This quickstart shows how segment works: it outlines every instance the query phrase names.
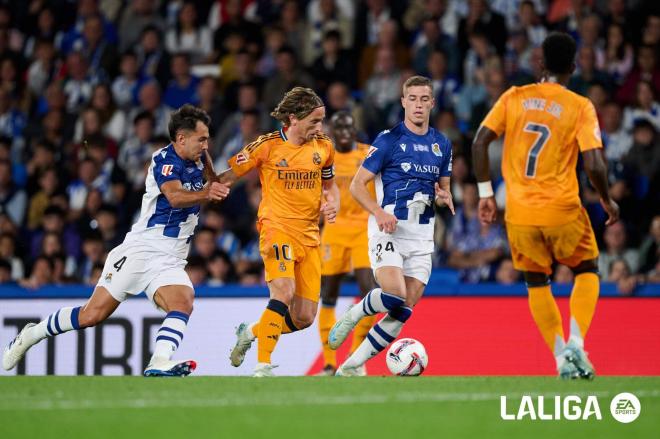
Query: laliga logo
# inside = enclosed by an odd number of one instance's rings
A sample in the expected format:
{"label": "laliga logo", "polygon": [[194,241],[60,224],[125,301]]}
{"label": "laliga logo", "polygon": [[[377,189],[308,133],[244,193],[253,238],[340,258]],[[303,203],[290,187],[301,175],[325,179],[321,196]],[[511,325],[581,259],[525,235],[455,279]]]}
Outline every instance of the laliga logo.
{"label": "laliga logo", "polygon": [[[598,421],[602,420],[602,415],[597,397],[593,395],[588,395],[585,401],[577,395],[569,395],[565,396],[555,395],[548,403],[543,395],[536,396],[536,401],[530,395],[523,395],[519,405],[517,413],[509,413],[507,407],[507,396],[502,395],[500,399],[500,415],[503,420],[522,420],[526,419],[535,420],[587,420],[593,416]],[[629,423],[637,419],[641,411],[641,405],[639,399],[633,394],[624,392],[617,395],[611,400],[610,411],[614,419],[622,423]]]}

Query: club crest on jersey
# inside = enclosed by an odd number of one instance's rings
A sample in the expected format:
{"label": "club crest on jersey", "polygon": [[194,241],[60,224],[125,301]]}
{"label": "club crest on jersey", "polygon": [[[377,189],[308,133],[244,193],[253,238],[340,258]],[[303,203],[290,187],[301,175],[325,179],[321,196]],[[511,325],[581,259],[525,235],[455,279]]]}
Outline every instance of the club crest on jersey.
{"label": "club crest on jersey", "polygon": [[236,155],[236,165],[240,165],[246,163],[248,160],[249,156],[247,152],[241,152]]}
{"label": "club crest on jersey", "polygon": [[275,165],[278,167],[288,167],[288,163],[284,157],[280,162]]}
{"label": "club crest on jersey", "polygon": [[162,166],[161,173],[164,176],[168,176],[172,174],[173,169],[174,165],[170,164],[167,164]]}
{"label": "club crest on jersey", "polygon": [[379,149],[373,146],[370,146],[370,147],[366,155],[365,159],[370,157]]}
{"label": "club crest on jersey", "polygon": [[279,267],[279,271],[284,272],[286,271],[286,266],[284,262],[280,262]]}
{"label": "club crest on jersey", "polygon": [[404,163],[401,163],[401,167],[403,170],[403,171],[407,173],[411,168],[411,164],[406,162],[402,162]]}
{"label": "club crest on jersey", "polygon": [[318,152],[314,152],[313,154],[313,158],[312,159],[314,164],[316,165],[320,165],[321,163],[321,157],[319,153]]}
{"label": "club crest on jersey", "polygon": [[112,279],[112,273],[108,273],[105,277],[105,281],[106,283],[110,283]]}
{"label": "club crest on jersey", "polygon": [[433,143],[431,148],[434,155],[439,156],[437,157],[442,157],[442,153],[441,151],[438,143]]}

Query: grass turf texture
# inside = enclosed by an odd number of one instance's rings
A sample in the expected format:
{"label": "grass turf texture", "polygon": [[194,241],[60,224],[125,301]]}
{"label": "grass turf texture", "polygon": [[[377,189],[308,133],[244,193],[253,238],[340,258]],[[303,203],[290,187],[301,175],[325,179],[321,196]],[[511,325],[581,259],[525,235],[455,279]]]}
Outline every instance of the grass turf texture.
{"label": "grass turf texture", "polygon": [[[147,379],[139,377],[0,377],[0,435],[3,439],[48,437],[67,438],[225,437],[250,438],[257,437],[280,438],[304,437],[323,438],[352,437],[362,438],[439,437],[553,438],[565,437],[631,438],[656,437],[660,423],[660,377],[598,377],[592,382],[577,381],[563,382],[551,377],[451,377],[383,378],[286,377],[256,379],[243,377],[196,377],[168,379]],[[597,395],[603,419],[599,421],[592,417],[586,421],[505,421],[500,418],[500,395],[508,395],[508,413],[515,413],[524,394],[546,395],[546,412],[553,409],[552,396],[577,394],[585,402],[587,395]],[[612,418],[609,407],[612,397],[621,392],[635,393],[641,401],[641,415],[632,424],[621,424]]]}

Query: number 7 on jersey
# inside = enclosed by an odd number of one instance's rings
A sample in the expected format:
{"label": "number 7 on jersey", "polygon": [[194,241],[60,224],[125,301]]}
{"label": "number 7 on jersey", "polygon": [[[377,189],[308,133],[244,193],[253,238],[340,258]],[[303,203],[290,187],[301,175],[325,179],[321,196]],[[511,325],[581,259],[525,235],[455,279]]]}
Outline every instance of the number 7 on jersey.
{"label": "number 7 on jersey", "polygon": [[523,129],[525,132],[538,134],[536,141],[534,143],[530,149],[527,158],[526,165],[525,176],[529,178],[534,178],[536,174],[538,156],[550,137],[550,128],[546,125],[530,122],[528,122]]}

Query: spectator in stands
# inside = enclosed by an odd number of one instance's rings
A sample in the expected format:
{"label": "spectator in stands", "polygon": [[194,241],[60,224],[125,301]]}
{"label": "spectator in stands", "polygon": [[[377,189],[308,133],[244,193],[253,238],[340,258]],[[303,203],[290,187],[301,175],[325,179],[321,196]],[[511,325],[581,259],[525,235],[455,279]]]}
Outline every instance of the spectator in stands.
{"label": "spectator in stands", "polygon": [[276,59],[276,69],[275,74],[268,79],[264,87],[263,100],[267,110],[273,110],[285,92],[296,86],[310,87],[314,87],[314,81],[311,76],[298,67],[297,60],[295,53],[290,47],[284,47],[277,52]]}
{"label": "spectator in stands", "polygon": [[27,195],[24,190],[17,187],[14,183],[12,177],[12,168],[10,160],[0,160],[0,210],[7,213],[13,222],[18,226],[22,226],[28,202]]}
{"label": "spectator in stands", "polygon": [[258,61],[256,70],[259,75],[265,78],[271,77],[276,72],[276,60],[277,54],[286,44],[286,35],[283,29],[278,26],[271,26],[265,29],[265,47],[262,55]]}
{"label": "spectator in stands", "polygon": [[657,209],[660,193],[660,146],[657,132],[653,125],[645,120],[639,120],[635,125],[633,133],[633,145],[627,154],[624,159],[624,163],[630,170],[634,178],[632,185],[636,198],[640,200],[646,200],[647,203],[642,206],[645,209]]}
{"label": "spectator in stands", "polygon": [[433,110],[435,114],[444,110],[453,109],[458,96],[457,95],[460,85],[458,78],[448,72],[447,65],[447,54],[441,50],[434,50],[428,54],[426,69],[428,76],[432,81],[435,98],[435,106]]}
{"label": "spectator in stands", "polygon": [[0,136],[12,139],[12,160],[22,161],[25,145],[24,130],[27,124],[27,119],[24,113],[16,107],[13,99],[8,91],[0,87]]}
{"label": "spectator in stands", "polygon": [[362,88],[367,88],[367,83],[370,78],[379,73],[379,69],[378,65],[382,60],[382,52],[390,53],[392,58],[393,69],[397,71],[408,68],[411,64],[409,49],[403,42],[399,35],[397,22],[392,19],[383,22],[379,28],[377,41],[369,45],[362,50],[360,54],[360,63],[358,69],[358,86]]}
{"label": "spectator in stands", "polygon": [[613,23],[607,27],[607,36],[606,45],[602,62],[597,65],[599,69],[606,71],[618,86],[622,83],[633,67],[634,56],[634,52],[631,44],[625,40],[624,29],[621,24]]}
{"label": "spectator in stands", "polygon": [[13,234],[6,232],[0,232],[0,260],[1,260],[9,264],[10,277],[14,282],[24,278],[24,265],[22,260],[16,252],[16,239]]}
{"label": "spectator in stands", "polygon": [[138,90],[140,81],[138,60],[134,51],[130,50],[123,53],[120,60],[119,69],[120,74],[112,81],[111,89],[114,100],[119,108],[127,112],[131,107],[137,103]]}
{"label": "spectator in stands", "polygon": [[504,17],[490,9],[486,0],[470,0],[468,13],[466,17],[461,19],[458,29],[457,40],[458,46],[462,53],[467,53],[470,43],[469,41],[472,35],[479,33],[483,35],[487,35],[495,49],[500,56],[504,55],[508,33]]}
{"label": "spectator in stands", "polygon": [[630,149],[633,143],[632,135],[623,127],[623,118],[621,108],[616,102],[609,102],[604,106],[600,119],[601,135],[605,149],[605,155],[609,162],[620,162]]}
{"label": "spectator in stands", "polygon": [[34,261],[32,265],[29,277],[20,281],[19,284],[25,288],[35,290],[52,283],[53,265],[52,261],[47,256],[38,256]]}
{"label": "spectator in stands", "polygon": [[32,235],[30,246],[30,254],[33,258],[39,255],[42,241],[45,233],[52,232],[62,236],[62,241],[67,254],[77,258],[80,253],[80,238],[74,227],[66,223],[66,214],[64,210],[57,206],[51,205],[45,210],[42,222],[41,229],[36,231]]}
{"label": "spectator in stands", "polygon": [[179,53],[172,56],[171,61],[171,79],[164,93],[163,100],[166,105],[174,109],[178,108],[187,103],[197,105],[197,87],[199,82],[199,78],[191,74],[190,65],[190,59],[188,55],[184,53]]}
{"label": "spectator in stands", "polygon": [[623,83],[616,93],[616,98],[619,103],[623,105],[628,105],[634,101],[638,83],[643,80],[652,84],[654,91],[660,91],[660,69],[658,68],[655,47],[643,45],[637,48],[636,66],[626,77]]}
{"label": "spectator in stands", "polygon": [[207,271],[209,275],[207,282],[209,286],[222,286],[234,280],[233,277],[233,266],[231,260],[227,254],[220,250],[216,250],[211,256],[206,265]]}
{"label": "spectator in stands", "polygon": [[128,180],[129,190],[140,190],[144,183],[145,178],[144,171],[144,166],[146,162],[150,162],[152,153],[151,142],[154,131],[154,120],[150,112],[144,111],[135,115],[133,122],[133,129],[134,135],[130,137],[120,146],[117,164],[124,172]]}
{"label": "spectator in stands", "polygon": [[643,274],[651,273],[657,266],[660,261],[660,215],[655,215],[652,220],[649,229],[649,234],[643,241],[639,249],[640,261],[640,267],[639,272]]}
{"label": "spectator in stands", "polygon": [[46,209],[52,202],[53,195],[61,191],[58,174],[55,168],[51,167],[40,171],[38,179],[39,190],[29,198],[28,215],[26,225],[28,229],[35,230],[41,224],[44,213]]}
{"label": "spectator in stands", "polygon": [[656,131],[660,130],[660,105],[656,100],[652,84],[643,80],[637,83],[635,99],[633,104],[624,108],[623,127],[631,132],[636,122],[643,119],[654,125]]}
{"label": "spectator in stands", "polygon": [[[304,43],[305,42],[303,60],[304,64],[308,65],[322,55],[322,48],[323,42],[329,31],[335,31],[340,38],[339,47],[343,50],[347,50],[352,46],[353,40],[353,24],[351,20],[352,6],[348,1],[324,0],[312,0],[307,7],[307,19]],[[353,74],[350,79],[353,80],[354,76]]]}
{"label": "spectator in stands", "polygon": [[142,32],[140,39],[140,44],[134,47],[132,46],[137,56],[137,60],[139,68],[137,75],[145,80],[156,79],[162,88],[170,78],[170,64],[169,53],[163,48],[160,31],[155,25],[147,25]]}
{"label": "spectator in stands", "polygon": [[463,188],[463,205],[458,207],[449,230],[448,248],[449,252],[448,265],[459,270],[461,280],[466,282],[473,283],[490,280],[494,277],[496,264],[506,253],[507,249],[506,238],[503,228],[500,224],[482,225],[477,216],[478,195],[476,182],[472,181],[466,182]]}
{"label": "spectator in stands", "polygon": [[81,35],[77,40],[73,42],[72,50],[80,52],[89,62],[89,75],[97,81],[106,81],[115,76],[117,70],[118,56],[116,45],[110,42],[104,32],[104,24],[101,16],[97,15],[91,15],[85,18],[83,28]]}
{"label": "spectator in stands", "polygon": [[9,285],[14,283],[11,274],[11,265],[8,261],[4,259],[0,259],[0,285]]}
{"label": "spectator in stands", "polygon": [[533,47],[540,47],[547,34],[547,28],[542,24],[537,12],[534,2],[528,0],[526,1],[521,1],[519,5],[519,13],[520,27],[527,33],[528,40]]}
{"label": "spectator in stands", "polygon": [[191,253],[195,256],[201,258],[206,263],[217,249],[215,242],[215,238],[216,232],[212,229],[208,227],[201,227],[196,232],[193,239],[192,249]]}
{"label": "spectator in stands", "polygon": [[449,76],[456,77],[460,71],[460,55],[456,47],[455,42],[450,36],[442,32],[439,21],[436,16],[428,16],[422,20],[421,27],[421,31],[415,40],[412,46],[413,60],[412,65],[415,71],[430,77],[432,73],[429,67],[430,58],[434,52],[441,52],[444,56],[444,69]]}
{"label": "spectator in stands", "polygon": [[213,231],[216,248],[220,250],[230,257],[233,260],[237,259],[240,248],[240,242],[236,235],[229,229],[226,216],[220,208],[213,205],[211,205],[206,208],[203,220],[203,225]]}
{"label": "spectator in stands", "polygon": [[161,33],[165,28],[165,23],[162,17],[158,13],[154,0],[132,0],[125,9],[119,21],[119,34],[121,35],[120,48],[122,52],[135,45],[140,37],[144,37],[144,32],[149,28]]}
{"label": "spectator in stands", "polygon": [[63,36],[63,32],[60,30],[53,11],[50,7],[43,7],[38,12],[35,24],[37,25],[31,31],[24,45],[23,55],[27,58],[33,58],[37,51],[38,41],[47,41],[51,43],[54,49],[60,49]]}
{"label": "spectator in stands", "polygon": [[98,265],[103,265],[106,257],[106,253],[101,233],[97,230],[93,230],[84,235],[82,246],[82,255],[77,262],[77,268],[75,273],[75,277],[77,280],[86,284],[90,284],[91,280],[94,276],[94,268]]}
{"label": "spectator in stands", "polygon": [[102,274],[103,268],[103,264],[101,263],[96,263],[92,268],[91,275],[90,275],[88,280],[85,284],[89,286],[95,286],[98,282]]}
{"label": "spectator in stands", "polygon": [[299,8],[299,2],[296,0],[284,0],[280,10],[280,18],[278,23],[284,31],[286,36],[286,44],[293,49],[296,57],[304,66],[308,65],[308,60],[304,56],[305,40],[308,38],[306,33],[307,28],[304,22],[301,18],[301,14]]}
{"label": "spectator in stands", "polygon": [[329,121],[333,114],[338,111],[348,111],[353,117],[358,133],[364,133],[364,115],[363,108],[351,95],[348,85],[342,82],[337,81],[330,84],[327,90],[325,99],[326,103],[326,116],[325,120]]}
{"label": "spectator in stands", "polygon": [[57,58],[56,50],[52,41],[48,39],[40,39],[35,42],[36,46],[34,50],[35,55],[28,69],[27,73],[26,84],[28,92],[35,98],[37,98],[44,94],[48,85],[55,76],[57,72],[61,67],[61,61]]}
{"label": "spectator in stands", "polygon": [[364,90],[364,97],[365,119],[367,130],[372,138],[379,132],[388,127],[394,125],[393,119],[397,119],[401,105],[400,102],[401,93],[401,89],[399,85],[401,81],[401,73],[396,64],[394,52],[389,48],[383,47],[378,50],[373,73],[366,82]]}
{"label": "spectator in stands", "polygon": [[610,266],[613,261],[619,259],[623,259],[626,263],[631,273],[636,273],[639,266],[639,254],[636,249],[628,248],[627,243],[627,234],[625,226],[622,221],[620,221],[605,228],[604,239],[605,248],[600,251],[598,264],[599,271],[602,279],[606,280],[610,278]]}
{"label": "spectator in stands", "polygon": [[[194,100],[198,102],[197,106],[204,110],[211,117],[211,123],[209,127],[211,139],[217,132],[227,113],[226,109],[221,99],[217,90],[217,79],[212,76],[206,76],[201,78],[198,84]],[[245,51],[246,58],[252,57]],[[230,99],[236,100],[238,95],[236,95]],[[224,96],[227,97],[227,90]]]}
{"label": "spectator in stands", "polygon": [[[78,166],[77,178],[68,185],[66,189],[70,205],[70,218],[76,220],[82,212],[87,194],[94,187],[94,183],[99,175],[99,170],[95,161],[90,158],[86,158],[81,160]],[[103,192],[103,188],[98,188]]]}
{"label": "spectator in stands", "polygon": [[[495,103],[508,87],[505,75],[499,71],[495,70],[485,78],[485,86],[487,94],[484,100],[475,104],[472,110],[472,117],[470,121],[470,133],[473,135],[479,127],[482,121]],[[499,171],[496,175],[500,175]],[[502,160],[496,160],[499,162]]]}
{"label": "spectator in stands", "polygon": [[67,73],[63,80],[63,91],[67,98],[66,105],[67,111],[74,113],[78,112],[86,106],[91,98],[94,79],[89,75],[88,66],[88,60],[84,57],[82,53],[74,51],[69,54],[66,59],[66,69]]}
{"label": "spectator in stands", "polygon": [[[144,83],[139,91],[139,106],[134,108],[129,114],[129,120],[134,120],[135,116],[142,111],[146,111],[150,113],[154,120],[154,135],[168,135],[167,126],[172,109],[161,102],[161,89],[157,82],[152,80]],[[132,128],[127,135],[128,137],[133,135]]]}
{"label": "spectator in stands", "polygon": [[618,291],[623,295],[628,296],[632,295],[638,283],[636,276],[632,275],[630,267],[627,261],[622,258],[618,258],[611,261],[608,267],[608,274],[607,281],[609,282],[616,283]]}
{"label": "spectator in stands", "polygon": [[200,23],[195,3],[191,1],[185,1],[179,10],[178,17],[176,25],[168,30],[165,36],[165,45],[167,50],[171,53],[189,53],[192,64],[201,64],[211,62],[212,60],[213,47],[211,30],[206,26]]}
{"label": "spectator in stands", "polygon": [[186,265],[185,270],[189,277],[192,283],[195,287],[206,284],[207,280],[208,274],[206,267],[206,260],[199,256],[190,256]]}
{"label": "spectator in stands", "polygon": [[225,144],[222,153],[216,159],[214,167],[217,173],[228,168],[227,160],[240,151],[245,146],[257,140],[258,136],[262,133],[259,126],[260,120],[260,115],[259,110],[245,110],[242,114],[237,128],[231,137],[230,136]]}
{"label": "spectator in stands", "polygon": [[607,73],[596,68],[596,54],[595,49],[591,46],[583,46],[578,49],[577,60],[577,67],[576,71],[569,81],[568,88],[573,91],[583,96],[587,96],[589,87],[595,83],[602,84],[608,92],[612,87],[610,78]]}
{"label": "spectator in stands", "polygon": [[509,258],[504,258],[499,264],[495,275],[495,279],[497,283],[507,285],[511,285],[516,283],[520,281],[520,272],[514,269],[512,260]]}
{"label": "spectator in stands", "polygon": [[316,91],[321,95],[325,95],[328,85],[336,81],[340,81],[345,83],[352,87],[354,86],[354,76],[355,78],[353,63],[347,50],[341,48],[341,36],[337,30],[329,30],[323,38],[321,54],[314,61],[310,69],[312,75],[316,81]]}

